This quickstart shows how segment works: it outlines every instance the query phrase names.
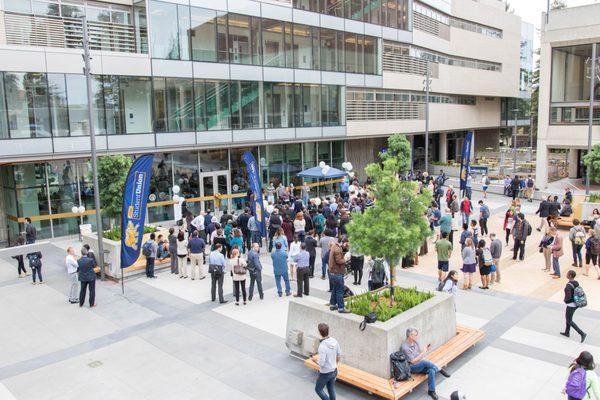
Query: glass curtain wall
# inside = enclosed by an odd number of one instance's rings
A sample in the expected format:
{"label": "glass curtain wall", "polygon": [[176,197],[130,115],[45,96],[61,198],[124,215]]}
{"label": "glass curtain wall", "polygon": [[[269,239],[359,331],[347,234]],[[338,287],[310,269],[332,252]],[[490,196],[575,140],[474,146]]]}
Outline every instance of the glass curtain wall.
{"label": "glass curtain wall", "polygon": [[289,83],[280,83],[264,82],[265,114],[265,128],[288,128],[294,126],[294,85]]}
{"label": "glass curtain wall", "polygon": [[[552,54],[552,79],[551,102],[564,102],[589,101],[590,91],[592,44],[554,48]],[[600,100],[600,89],[595,87],[594,100]]]}
{"label": "glass curtain wall", "polygon": [[261,47],[260,37],[261,29],[260,18],[245,15],[233,14],[228,14],[228,38],[229,58],[231,63],[261,65],[260,47]]}
{"label": "glass curtain wall", "polygon": [[[242,160],[242,157],[245,152],[251,152],[257,161],[259,160],[258,151],[258,147],[243,147],[239,148],[233,148],[230,150],[231,180],[231,194],[242,193],[246,193],[249,189],[247,172],[246,167]],[[232,205],[235,212],[238,212],[249,206],[249,202],[247,197],[241,197],[232,199]]]}
{"label": "glass curtain wall", "polygon": [[[180,196],[187,198],[194,198],[200,196],[199,175],[198,176],[199,166],[198,152],[175,152],[173,156],[174,183],[180,187]],[[197,216],[200,212],[200,202],[186,202],[187,210]]]}
{"label": "glass curtain wall", "polygon": [[[172,156],[168,153],[156,153],[154,157],[152,168],[152,176],[149,193],[149,200],[153,202],[170,200],[172,197],[173,175],[172,162]],[[165,206],[149,207],[147,213],[149,222],[165,221],[174,219],[173,205],[163,205]]]}
{"label": "glass curtain wall", "polygon": [[216,19],[217,11],[201,8],[191,7],[191,29],[190,33],[192,60],[197,61],[201,61],[216,62]]}
{"label": "glass curtain wall", "polygon": [[153,93],[155,109],[155,132],[183,132],[194,131],[194,109],[193,86],[193,80],[186,78],[157,78],[153,78],[154,84],[154,93]]}
{"label": "glass curtain wall", "polygon": [[329,29],[321,28],[320,31],[320,46],[321,66],[323,70],[343,72],[344,70],[344,32],[337,31]]}

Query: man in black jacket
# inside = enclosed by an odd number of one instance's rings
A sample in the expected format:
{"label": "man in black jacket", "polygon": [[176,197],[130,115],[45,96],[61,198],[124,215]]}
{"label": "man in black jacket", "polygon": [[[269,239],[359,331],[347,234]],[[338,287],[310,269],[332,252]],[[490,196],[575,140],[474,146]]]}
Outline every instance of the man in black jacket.
{"label": "man in black jacket", "polygon": [[530,224],[526,221],[523,213],[519,213],[512,232],[514,240],[513,256],[513,260],[517,260],[517,255],[519,255],[519,260],[522,261],[524,260],[525,248],[525,243],[527,238],[531,233],[531,228]]}
{"label": "man in black jacket", "polygon": [[88,256],[88,250],[83,246],[81,250],[82,257],[78,261],[78,268],[79,280],[81,285],[79,299],[79,304],[81,308],[85,301],[87,287],[89,287],[89,303],[90,307],[95,307],[95,285],[96,275],[94,270],[95,264],[94,260]]}
{"label": "man in black jacket", "polygon": [[316,255],[316,247],[318,246],[318,242],[314,237],[314,231],[311,229],[307,230],[308,234],[305,238],[305,249],[309,254],[310,279],[314,277],[314,271]]}
{"label": "man in black jacket", "polygon": [[574,270],[569,270],[567,274],[568,282],[564,289],[565,296],[564,297],[564,302],[566,305],[566,328],[564,332],[560,332],[561,335],[568,337],[570,336],[570,329],[571,327],[580,334],[581,338],[581,342],[583,343],[587,335],[573,322],[573,316],[575,312],[578,307],[575,302],[574,297],[575,292],[575,288],[579,287],[579,283],[573,279],[577,276]]}
{"label": "man in black jacket", "polygon": [[245,248],[249,250],[251,247],[251,237],[250,232],[248,228],[248,221],[251,215],[248,207],[246,207],[241,215],[237,219],[238,226],[242,233],[243,239],[245,244]]}
{"label": "man in black jacket", "polygon": [[552,196],[548,196],[548,198],[542,201],[539,206],[538,211],[537,209],[536,214],[538,214],[541,219],[539,227],[538,226],[537,231],[541,231],[544,225],[545,220],[548,224],[547,220],[550,215],[551,197]]}
{"label": "man in black jacket", "polygon": [[520,186],[520,180],[518,176],[516,174],[515,176],[510,183],[512,198],[514,201],[516,197],[518,197]]}

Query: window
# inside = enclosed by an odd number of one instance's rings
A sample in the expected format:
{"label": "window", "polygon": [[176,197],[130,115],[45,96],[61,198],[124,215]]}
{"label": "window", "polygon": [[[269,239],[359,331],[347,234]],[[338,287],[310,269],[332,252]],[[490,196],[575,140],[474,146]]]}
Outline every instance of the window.
{"label": "window", "polygon": [[85,79],[84,75],[66,75],[67,94],[68,104],[68,113],[71,136],[89,135],[89,124],[87,103],[87,93]]}
{"label": "window", "polygon": [[[590,91],[592,44],[554,48],[552,54],[552,75],[551,102],[589,101]],[[595,90],[594,100],[600,100],[600,94],[598,90]],[[598,65],[595,70],[598,71]],[[600,74],[596,72],[597,76]]]}
{"label": "window", "polygon": [[45,74],[35,73],[4,73],[4,87],[7,100],[8,121],[11,138],[49,137],[51,133],[50,115],[48,110],[47,83]]}
{"label": "window", "polygon": [[54,136],[69,136],[69,122],[65,76],[64,74],[48,74],[48,92],[50,104],[50,114]]}
{"label": "window", "polygon": [[121,76],[119,79],[119,93],[118,97],[119,102],[118,106],[121,123],[122,128],[115,133],[121,134],[139,134],[152,132],[151,87],[151,82],[150,78],[144,77],[129,77]]}
{"label": "window", "polygon": [[[198,152],[177,152],[173,154],[173,161],[174,181],[180,188],[180,195],[186,198],[194,198],[200,196],[199,181],[199,175]],[[195,215],[198,215],[200,211],[200,202],[187,202],[187,209]]]}
{"label": "window", "polygon": [[347,19],[351,19],[355,20],[362,21],[363,17],[363,9],[361,0],[345,0],[344,5]]}
{"label": "window", "polygon": [[195,61],[216,61],[216,11],[195,7],[191,7],[191,30],[190,34],[191,38],[192,58]]}
{"label": "window", "polygon": [[179,48],[179,59],[184,60],[190,60],[190,47],[191,39],[190,35],[191,31],[190,12],[190,6],[179,5],[177,6],[178,14],[178,26]]}
{"label": "window", "polygon": [[[173,185],[172,166],[172,158],[170,153],[158,153],[154,155],[152,170],[152,177],[150,183],[149,198],[152,199],[150,202],[170,200],[172,195],[171,189]],[[149,222],[165,221],[174,219],[173,206],[169,205],[154,207],[148,207],[148,218]]]}
{"label": "window", "polygon": [[343,0],[321,0],[321,8],[322,6],[321,13],[329,15],[340,17],[344,17],[343,10]]}
{"label": "window", "polygon": [[265,112],[266,128],[286,128],[294,126],[293,91],[294,87],[292,84],[284,83],[280,83],[264,82]]}
{"label": "window", "polygon": [[345,33],[333,30],[321,28],[320,33],[321,66],[323,70],[344,72],[344,34]]}
{"label": "window", "polygon": [[261,120],[261,107],[260,107],[262,95],[260,82],[254,81],[240,81],[239,84],[240,89],[241,119],[241,129],[259,128],[262,127]]}
{"label": "window", "polygon": [[302,116],[303,122],[301,126],[308,127],[321,126],[320,103],[320,85],[308,84],[304,84],[301,86],[302,96]]}
{"label": "window", "polygon": [[179,59],[178,19],[177,4],[164,3],[152,0],[150,3],[151,36],[152,57],[166,59]]}
{"label": "window", "polygon": [[[308,11],[319,12],[319,0],[294,0],[294,8],[295,8]],[[323,1],[325,0],[320,0]]]}
{"label": "window", "polygon": [[217,62],[229,62],[229,57],[227,31],[227,13],[223,12],[217,12]]}
{"label": "window", "polygon": [[373,37],[364,36],[364,74],[377,74],[378,70],[377,65],[377,39]]}
{"label": "window", "polygon": [[251,64],[260,65],[260,52],[259,48],[260,44],[260,18],[235,14],[229,14],[228,17],[229,58],[231,63],[244,64]]}
{"label": "window", "polygon": [[346,72],[355,73],[363,73],[363,36],[361,35],[350,33],[345,33],[345,54]]}
{"label": "window", "polygon": [[181,132],[194,131],[194,107],[192,93],[192,80],[187,78],[154,78],[154,97],[156,117],[155,128],[157,132]]}
{"label": "window", "polygon": [[297,24],[293,25],[294,68],[309,69],[320,69],[319,54],[319,29],[320,28]]}
{"label": "window", "polygon": [[4,10],[6,11],[22,13],[27,13],[27,14],[31,13],[31,5],[29,1],[30,0],[4,0]]}
{"label": "window", "polygon": [[[32,7],[33,13],[37,15],[58,16],[60,15],[60,11],[59,4],[43,1],[32,1]],[[26,3],[23,0],[22,3]]]}
{"label": "window", "polygon": [[206,112],[205,89],[205,85],[203,80],[194,80],[194,95],[196,130],[198,131],[202,131],[206,130]]}
{"label": "window", "polygon": [[230,91],[230,86],[228,81],[206,81],[205,92],[205,96],[207,121],[206,123],[208,130],[214,130],[231,129]]}
{"label": "window", "polygon": [[267,19],[262,19],[262,37],[263,59],[263,65],[275,67],[285,67],[286,65],[284,34],[284,24],[290,26],[290,24],[279,21]]}
{"label": "window", "polygon": [[321,118],[323,126],[340,126],[340,87],[332,85],[323,85],[321,88]]}
{"label": "window", "polygon": [[7,111],[5,99],[4,81],[3,77],[4,73],[0,72],[0,139],[5,139],[9,138],[8,128],[7,115]]}

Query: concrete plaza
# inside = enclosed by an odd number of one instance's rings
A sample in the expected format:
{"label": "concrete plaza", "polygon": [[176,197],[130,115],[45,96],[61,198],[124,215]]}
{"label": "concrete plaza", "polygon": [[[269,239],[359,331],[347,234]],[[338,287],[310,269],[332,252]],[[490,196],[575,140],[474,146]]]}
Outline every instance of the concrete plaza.
{"label": "concrete plaza", "polygon": [[[270,258],[263,253],[265,297],[261,302],[257,296],[246,306],[235,306],[231,301],[224,305],[210,302],[210,282],[178,278],[167,271],[159,273],[156,280],[141,278],[125,281],[125,296],[121,295],[120,283],[97,281],[97,307],[91,309],[69,304],[67,300],[68,284],[64,264],[66,240],[44,245],[44,285],[32,285],[30,279],[18,279],[14,261],[0,252],[0,355],[0,399],[174,399],[316,399],[313,389],[315,376],[300,360],[290,357],[284,344],[288,297],[278,298],[275,291]],[[540,270],[543,262],[537,248],[540,234],[536,230],[528,241],[525,262],[513,262],[506,246],[502,258],[502,283],[489,290],[460,291],[457,297],[457,317],[460,324],[486,330],[486,339],[450,365],[451,379],[438,378],[438,393],[446,400],[453,390],[460,389],[471,399],[529,399],[548,400],[561,399],[567,365],[584,348],[600,358],[600,282],[593,277],[579,279],[589,297],[590,306],[577,312],[575,320],[589,334],[586,342],[580,345],[576,333],[570,340],[557,334],[564,328],[564,309],[561,294],[566,280],[553,280]],[[435,286],[436,267],[434,249],[430,243],[430,254],[421,258],[418,267],[399,271],[400,283],[432,291]],[[501,220],[509,199],[491,195],[488,201],[493,213],[489,231],[501,233]],[[311,279],[311,298],[324,303],[328,301],[327,280]],[[369,399],[373,396],[338,383],[338,399]],[[426,399],[426,386],[420,386],[407,400]],[[562,262],[564,274],[571,262],[571,250],[567,246]],[[537,203],[524,203],[524,211],[530,215],[537,209]],[[459,269],[458,253],[455,249],[450,268]],[[231,280],[225,280],[226,299],[231,300]],[[534,228],[540,220],[529,216]]]}

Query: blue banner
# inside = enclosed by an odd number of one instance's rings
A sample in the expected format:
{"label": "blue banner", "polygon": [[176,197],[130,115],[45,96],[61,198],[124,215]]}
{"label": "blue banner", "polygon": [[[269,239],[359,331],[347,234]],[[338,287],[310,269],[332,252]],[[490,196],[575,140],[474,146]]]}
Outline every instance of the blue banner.
{"label": "blue banner", "polygon": [[473,132],[469,131],[464,139],[462,147],[461,155],[460,178],[460,190],[463,191],[466,189],[467,176],[470,172],[471,143],[473,136]]}
{"label": "blue banner", "polygon": [[150,154],[141,156],[135,160],[129,171],[125,184],[123,195],[122,222],[121,227],[121,268],[126,268],[134,264],[139,256],[142,244],[146,212],[146,208],[152,172],[153,155]]}
{"label": "blue banner", "polygon": [[262,192],[260,183],[258,167],[255,158],[251,152],[245,152],[242,157],[242,161],[246,164],[249,185],[253,195],[251,199],[251,205],[252,213],[255,217],[256,223],[263,237],[266,237],[266,226]]}

